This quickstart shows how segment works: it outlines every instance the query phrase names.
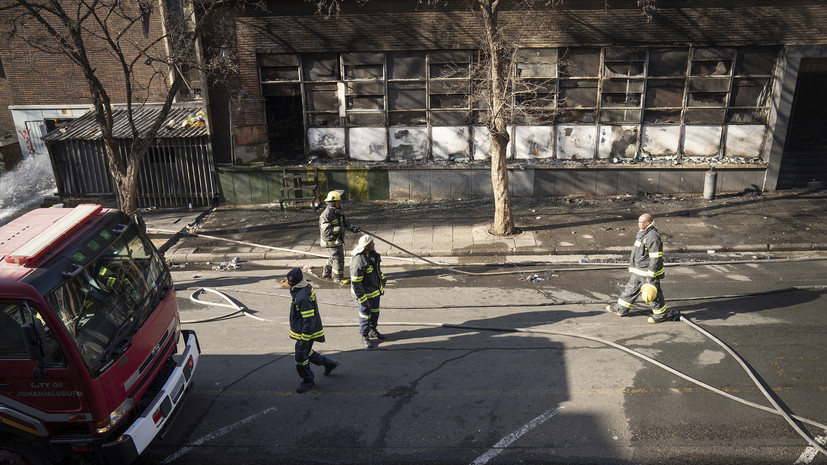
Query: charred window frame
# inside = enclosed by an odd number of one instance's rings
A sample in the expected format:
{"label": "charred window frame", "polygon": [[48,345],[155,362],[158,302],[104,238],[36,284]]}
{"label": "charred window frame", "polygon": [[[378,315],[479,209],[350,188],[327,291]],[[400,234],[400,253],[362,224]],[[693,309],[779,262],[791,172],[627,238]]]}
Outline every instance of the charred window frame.
{"label": "charred window frame", "polygon": [[0,57],[0,79],[5,79],[6,77],[2,60],[2,57]]}
{"label": "charred window frame", "polygon": [[472,93],[471,77],[472,71],[471,52],[466,50],[457,50],[455,51],[433,51],[428,53],[427,60],[427,94],[428,124],[436,126],[449,126],[468,125],[471,121]]}
{"label": "charred window frame", "polygon": [[404,52],[391,52],[387,53],[388,73],[388,118],[390,126],[427,126],[427,54],[423,51],[406,51]]}
{"label": "charred window frame", "polygon": [[513,104],[517,124],[554,124],[557,113],[558,65],[559,51],[555,48],[533,48],[531,49],[519,49],[515,55]]}
{"label": "charred window frame", "polygon": [[686,96],[686,84],[688,72],[689,54],[689,48],[655,48],[649,50],[643,120],[643,124],[666,125],[682,124],[682,113]]}
{"label": "charred window frame", "polygon": [[723,125],[725,121],[726,109],[729,102],[735,56],[735,48],[694,48],[690,50],[691,56],[687,92],[686,107],[684,113],[684,125]]}
{"label": "charred window frame", "polygon": [[385,83],[385,54],[381,52],[351,52],[341,54],[342,73],[344,86],[344,90],[346,125],[350,127],[361,127],[368,126],[377,127],[386,125],[386,111],[387,105]]}
{"label": "charred window frame", "polygon": [[[338,84],[341,75],[338,55],[334,53],[314,53],[300,55],[301,81],[298,86],[284,90],[293,92],[297,91],[302,94],[306,120],[306,127],[334,127],[340,125],[340,110],[341,104],[338,92]],[[283,95],[296,95],[292,93]]]}
{"label": "charred window frame", "polygon": [[779,47],[744,47],[737,50],[731,94],[726,117],[726,124],[767,124],[770,110],[772,88],[775,68],[780,51]]}
{"label": "charred window frame", "polygon": [[601,68],[599,123],[608,124],[620,124],[625,125],[640,124],[645,83],[647,51],[645,48],[612,48],[603,49],[603,62]]}
{"label": "charred window frame", "polygon": [[598,94],[601,65],[601,48],[560,48],[558,58],[558,65],[559,71],[557,100],[558,115],[556,119],[558,123],[584,123],[591,124],[597,122]]}

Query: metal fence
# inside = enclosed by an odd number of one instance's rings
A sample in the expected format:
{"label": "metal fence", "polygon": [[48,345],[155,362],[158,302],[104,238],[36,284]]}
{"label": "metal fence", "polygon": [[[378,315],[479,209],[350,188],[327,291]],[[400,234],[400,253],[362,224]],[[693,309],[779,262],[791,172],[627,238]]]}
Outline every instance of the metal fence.
{"label": "metal fence", "polygon": [[[210,150],[209,139],[206,135],[201,137],[157,139],[141,161],[138,176],[138,192],[137,201],[139,207],[168,207],[209,206],[218,196],[215,170]],[[101,140],[61,140],[48,145],[55,175],[58,194],[61,198],[98,198],[114,200],[114,184],[109,174]],[[123,154],[128,152],[128,141],[121,140],[119,144],[119,151]]]}
{"label": "metal fence", "polygon": [[[203,109],[198,105],[174,105],[166,117],[166,122],[141,161],[138,174],[137,199],[138,207],[169,207],[208,206],[218,199],[218,187],[209,134],[204,119]],[[58,194],[64,201],[92,199],[114,202],[116,190],[108,169],[101,133],[92,111],[43,137],[47,144],[54,171]],[[113,108],[113,135],[117,142],[120,155],[125,158],[130,152],[132,132],[126,108]],[[132,119],[138,132],[146,131],[159,115],[160,105],[146,105],[132,110]]]}

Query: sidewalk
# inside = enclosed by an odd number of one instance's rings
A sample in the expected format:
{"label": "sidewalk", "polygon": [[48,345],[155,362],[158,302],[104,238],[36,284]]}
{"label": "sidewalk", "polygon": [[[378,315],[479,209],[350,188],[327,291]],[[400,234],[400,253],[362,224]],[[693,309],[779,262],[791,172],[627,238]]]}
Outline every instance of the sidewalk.
{"label": "sidewalk", "polygon": [[[510,237],[495,237],[486,232],[493,218],[493,203],[489,200],[476,200],[405,202],[344,202],[343,209],[351,223],[408,251],[435,261],[452,264],[583,259],[625,258],[634,242],[637,216],[646,211],[655,214],[655,225],[662,235],[666,254],[702,254],[736,252],[761,255],[827,250],[827,193],[798,190],[760,195],[753,193],[720,196],[712,201],[697,197],[660,195],[595,199],[572,198],[512,199],[512,211],[521,233]],[[288,263],[322,265],[327,250],[319,246],[318,212],[309,207],[282,211],[277,204],[251,206],[223,206],[208,210],[156,210],[143,214],[150,236],[172,264],[228,262],[237,257],[241,261],[276,266]],[[413,260],[410,255],[381,241],[376,241],[377,250],[386,260],[386,266]],[[235,242],[195,236],[176,236],[173,232],[186,230]],[[345,246],[347,255],[359,235],[348,233]]]}

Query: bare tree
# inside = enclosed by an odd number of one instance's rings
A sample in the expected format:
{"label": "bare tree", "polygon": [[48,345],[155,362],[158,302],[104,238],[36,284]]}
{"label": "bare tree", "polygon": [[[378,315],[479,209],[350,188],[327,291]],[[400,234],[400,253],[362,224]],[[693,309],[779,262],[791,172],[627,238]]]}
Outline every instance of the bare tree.
{"label": "bare tree", "polygon": [[[203,60],[200,56],[200,41],[210,33],[212,46],[220,46],[215,24],[220,24],[228,8],[241,5],[241,0],[189,0],[185,3],[168,2],[104,0],[0,0],[0,16],[11,43],[22,42],[33,51],[66,57],[79,69],[87,83],[96,120],[101,132],[105,155],[116,190],[116,196],[122,211],[131,212],[137,208],[137,182],[140,163],[167,118],[173,104],[187,87],[191,73],[231,67],[232,61],[226,59],[226,54],[214,54],[212,60]],[[112,101],[125,103],[131,138],[128,153],[120,153],[113,131],[115,123]],[[148,127],[138,127],[134,117],[147,103],[161,103],[160,109]]]}

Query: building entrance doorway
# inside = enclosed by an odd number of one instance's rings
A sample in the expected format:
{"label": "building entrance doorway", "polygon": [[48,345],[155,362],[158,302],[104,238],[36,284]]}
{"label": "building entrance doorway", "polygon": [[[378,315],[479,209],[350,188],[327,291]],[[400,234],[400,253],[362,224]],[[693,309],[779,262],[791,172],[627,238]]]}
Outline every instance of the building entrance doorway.
{"label": "building entrance doorway", "polygon": [[302,118],[302,101],[300,95],[291,95],[289,96],[266,96],[266,106],[270,155],[270,159],[274,161],[304,161],[304,126]]}
{"label": "building entrance doorway", "polygon": [[807,187],[808,183],[813,181],[827,183],[827,133],[824,129],[827,125],[827,88],[824,84],[827,80],[827,58],[802,59],[785,147],[780,168],[777,189],[786,189]]}

